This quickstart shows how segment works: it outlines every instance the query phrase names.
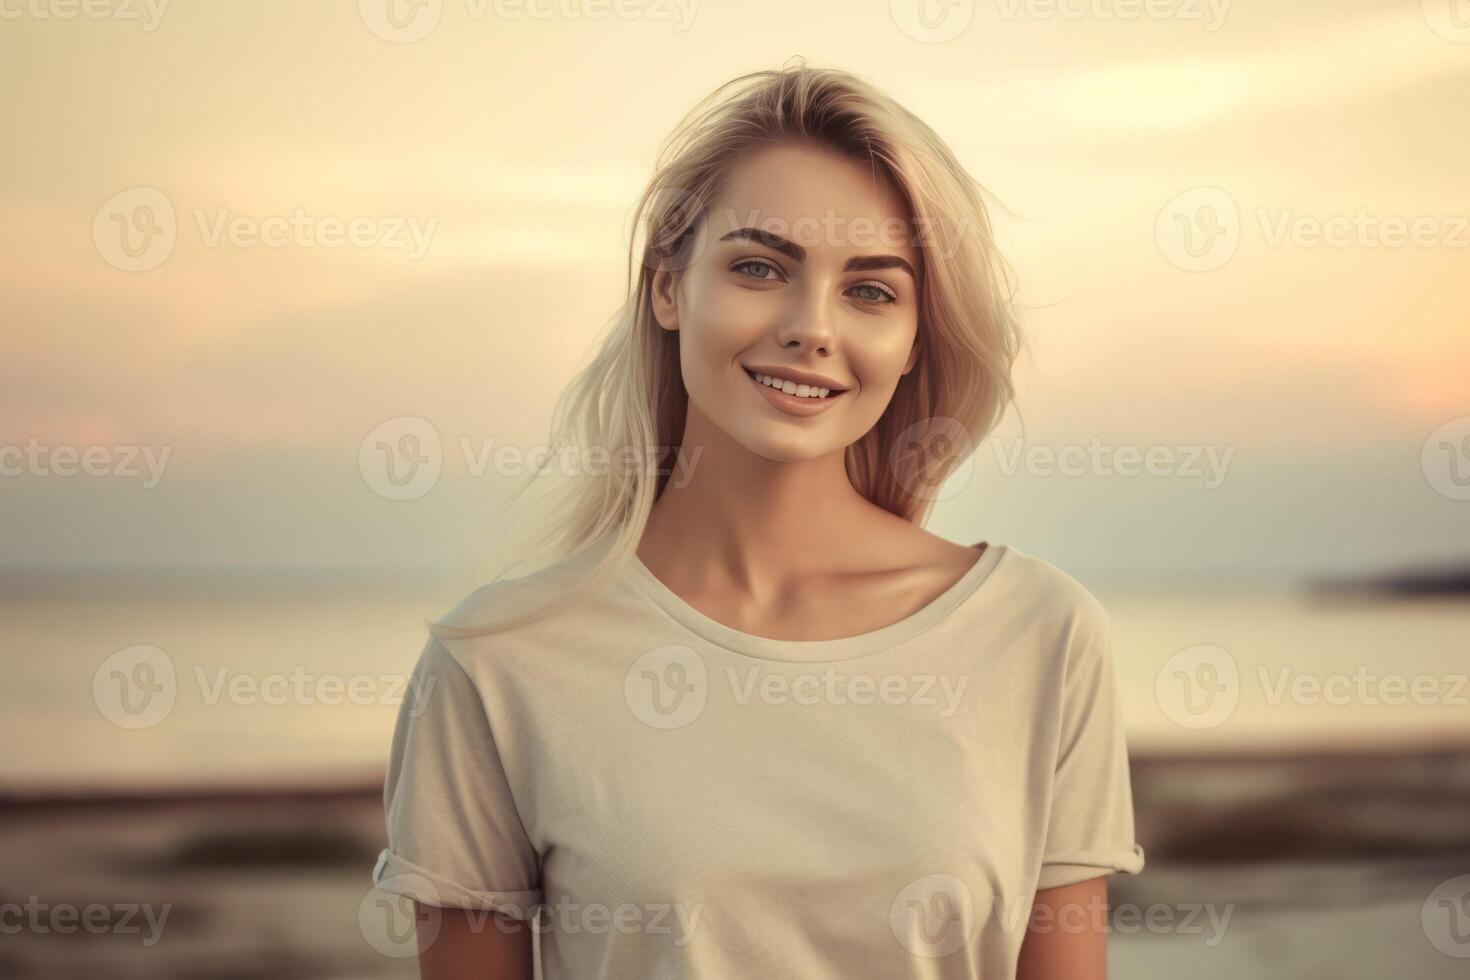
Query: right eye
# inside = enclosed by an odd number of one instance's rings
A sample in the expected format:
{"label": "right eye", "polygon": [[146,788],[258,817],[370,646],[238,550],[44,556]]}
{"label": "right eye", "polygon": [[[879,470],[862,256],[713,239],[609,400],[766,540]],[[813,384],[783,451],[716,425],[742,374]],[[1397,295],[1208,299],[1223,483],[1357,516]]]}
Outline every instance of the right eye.
{"label": "right eye", "polygon": [[742,272],[746,277],[763,281],[772,281],[781,275],[781,270],[776,264],[765,259],[757,257],[753,257],[742,260],[731,266],[732,271],[738,271],[743,269],[758,270],[767,270],[762,274],[757,274],[753,272]]}

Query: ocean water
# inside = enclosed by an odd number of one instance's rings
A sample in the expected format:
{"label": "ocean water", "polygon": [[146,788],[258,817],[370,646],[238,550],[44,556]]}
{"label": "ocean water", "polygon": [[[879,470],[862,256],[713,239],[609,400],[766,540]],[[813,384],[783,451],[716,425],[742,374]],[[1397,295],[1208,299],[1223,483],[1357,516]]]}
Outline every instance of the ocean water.
{"label": "ocean water", "polygon": [[1150,752],[1320,748],[1387,749],[1435,743],[1470,743],[1470,599],[1323,599],[1298,589],[1189,589],[1094,589],[1113,622],[1113,655],[1132,750]]}
{"label": "ocean water", "polygon": [[[289,591],[188,586],[171,581],[156,586],[134,580],[121,590],[86,588],[35,589],[0,601],[11,684],[0,686],[0,737],[10,749],[0,763],[0,786],[138,788],[231,783],[352,781],[381,777],[404,684],[428,636],[424,620],[442,615],[468,590],[433,586],[325,588],[319,583]],[[157,691],[143,712],[138,692],[144,685]]]}
{"label": "ocean water", "polygon": [[[269,780],[310,783],[380,777],[405,681],[428,635],[423,620],[446,613],[469,589],[462,584],[284,585],[267,588],[132,578],[121,589],[71,585],[8,587],[0,601],[9,683],[0,686],[1,786],[128,787]],[[1113,650],[1131,749],[1138,751],[1226,751],[1242,747],[1377,746],[1435,738],[1470,740],[1470,603],[1454,601],[1316,602],[1287,590],[1130,589],[1094,589],[1113,617]],[[145,688],[159,693],[143,711],[135,693]]]}

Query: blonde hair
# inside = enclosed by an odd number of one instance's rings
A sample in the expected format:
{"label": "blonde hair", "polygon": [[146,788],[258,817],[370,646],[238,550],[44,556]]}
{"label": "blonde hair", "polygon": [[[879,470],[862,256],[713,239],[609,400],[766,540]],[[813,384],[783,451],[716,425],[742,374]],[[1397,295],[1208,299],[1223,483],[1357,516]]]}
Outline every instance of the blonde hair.
{"label": "blonde hair", "polygon": [[[749,152],[777,145],[811,146],[849,155],[871,165],[895,182],[923,236],[917,359],[877,424],[846,450],[845,467],[854,488],[875,505],[922,525],[935,495],[915,492],[893,463],[901,453],[932,462],[936,488],[998,424],[1015,395],[1010,371],[1022,345],[1013,304],[1015,278],[995,247],[981,188],[929,126],[864,79],[840,70],[811,67],[799,59],[778,70],[759,71],[732,79],[701,100],[668,138],[633,215],[634,237],[628,252],[629,297],[610,322],[594,359],[578,372],[553,410],[551,453],[595,451],[611,464],[564,480],[531,473],[506,503],[513,503],[534,483],[547,484],[547,502],[537,514],[514,523],[526,542],[502,550],[501,579],[478,591],[510,584],[541,594],[528,608],[509,602],[496,610],[495,621],[461,625],[442,620],[428,625],[439,637],[476,637],[536,618],[604,586],[635,552],[653,505],[668,479],[681,441],[688,400],[681,376],[677,333],[660,329],[651,309],[652,280],[661,263],[677,266],[728,174]],[[542,570],[511,581],[509,571],[540,556]]]}

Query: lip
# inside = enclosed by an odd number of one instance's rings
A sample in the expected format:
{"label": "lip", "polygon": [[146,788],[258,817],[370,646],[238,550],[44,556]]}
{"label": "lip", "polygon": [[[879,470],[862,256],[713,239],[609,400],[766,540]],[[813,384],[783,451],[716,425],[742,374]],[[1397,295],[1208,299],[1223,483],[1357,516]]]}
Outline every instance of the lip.
{"label": "lip", "polygon": [[790,367],[780,367],[757,365],[741,365],[745,370],[793,381],[794,383],[827,388],[840,391],[846,391],[850,386],[844,385],[824,376]]}
{"label": "lip", "polygon": [[787,414],[800,417],[809,417],[817,415],[830,409],[832,405],[848,392],[834,392],[825,398],[800,397],[787,394],[761,382],[746,373],[748,383],[759,389],[760,394],[775,408]]}

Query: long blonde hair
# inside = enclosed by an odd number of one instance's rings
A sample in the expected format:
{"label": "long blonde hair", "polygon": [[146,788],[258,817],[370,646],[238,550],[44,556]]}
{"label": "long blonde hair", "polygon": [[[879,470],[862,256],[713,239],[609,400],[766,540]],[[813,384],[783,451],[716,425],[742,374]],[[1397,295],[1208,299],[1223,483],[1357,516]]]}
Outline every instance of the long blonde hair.
{"label": "long blonde hair", "polygon": [[[1022,345],[1013,303],[1015,278],[995,247],[981,187],[929,126],[867,81],[845,71],[807,66],[800,58],[778,70],[758,71],[732,79],[701,100],[676,128],[660,151],[653,174],[633,213],[633,235],[628,254],[629,297],[609,323],[593,361],[578,372],[556,405],[551,425],[550,453],[595,453],[603,464],[569,478],[532,473],[505,503],[512,504],[533,484],[544,485],[547,499],[539,511],[512,524],[525,541],[498,548],[501,578],[477,591],[498,587],[493,610],[467,600],[449,618],[428,624],[437,637],[482,636],[533,619],[602,587],[635,552],[654,503],[670,476],[682,437],[688,400],[681,376],[677,333],[660,329],[651,310],[652,280],[661,263],[678,264],[727,175],[746,153],[776,145],[814,146],[849,154],[889,177],[901,191],[923,235],[917,359],[875,427],[846,449],[845,466],[854,488],[875,505],[922,525],[935,495],[917,491],[896,460],[926,460],[925,486],[938,486],[999,423],[1015,394],[1010,371]],[[499,603],[502,584],[523,587],[538,598],[530,603]],[[512,581],[509,571],[539,558],[540,569]],[[449,622],[470,609],[477,615],[471,624]]]}

